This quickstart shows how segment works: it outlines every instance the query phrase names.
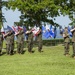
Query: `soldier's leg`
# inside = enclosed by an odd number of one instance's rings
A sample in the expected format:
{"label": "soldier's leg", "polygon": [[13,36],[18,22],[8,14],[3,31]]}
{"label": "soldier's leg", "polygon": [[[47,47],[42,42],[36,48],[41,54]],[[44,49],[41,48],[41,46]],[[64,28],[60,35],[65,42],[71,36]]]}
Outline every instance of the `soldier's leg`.
{"label": "soldier's leg", "polygon": [[38,41],[38,51],[41,52],[42,48],[42,41]]}
{"label": "soldier's leg", "polygon": [[71,43],[67,43],[67,52],[69,55],[70,44]]}
{"label": "soldier's leg", "polygon": [[17,43],[17,52],[20,53],[20,45],[21,47],[20,43]]}
{"label": "soldier's leg", "polygon": [[30,49],[30,41],[28,41],[28,52],[32,51]]}
{"label": "soldier's leg", "polygon": [[0,47],[0,54],[2,54],[2,50],[3,44],[1,42]]}
{"label": "soldier's leg", "polygon": [[23,53],[24,43],[19,44],[21,45],[20,48],[20,53],[22,54]]}
{"label": "soldier's leg", "polygon": [[0,47],[0,55],[1,53],[2,50],[1,49],[1,44]]}
{"label": "soldier's leg", "polygon": [[6,50],[7,54],[9,54],[10,46],[9,44],[6,44]]}
{"label": "soldier's leg", "polygon": [[10,49],[9,54],[12,55],[13,53],[13,44],[11,42],[10,47]]}
{"label": "soldier's leg", "polygon": [[69,43],[66,42],[64,43],[65,55],[68,54],[69,54]]}
{"label": "soldier's leg", "polygon": [[11,54],[13,54],[14,48],[14,43],[12,43],[11,48]]}
{"label": "soldier's leg", "polygon": [[11,46],[13,45],[10,44],[9,54],[11,55]]}
{"label": "soldier's leg", "polygon": [[2,53],[2,48],[0,44],[0,56]]}
{"label": "soldier's leg", "polygon": [[28,51],[31,52],[32,52],[33,45],[33,41],[29,41],[28,44]]}
{"label": "soldier's leg", "polygon": [[72,46],[73,44],[73,53],[72,57],[74,57],[75,55],[75,42],[73,42]]}

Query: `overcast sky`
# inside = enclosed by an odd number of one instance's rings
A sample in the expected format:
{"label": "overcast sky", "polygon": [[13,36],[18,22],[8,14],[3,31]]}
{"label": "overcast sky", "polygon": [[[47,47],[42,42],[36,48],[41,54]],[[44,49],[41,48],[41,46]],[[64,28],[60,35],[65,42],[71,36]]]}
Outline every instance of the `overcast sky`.
{"label": "overcast sky", "polygon": [[[20,14],[21,13],[17,10],[13,12],[14,11],[10,10],[7,11],[3,8],[2,10],[3,14],[5,17],[7,22],[5,24],[4,22],[4,27],[8,26],[6,25],[13,26],[14,24],[14,22],[16,22],[20,20],[19,18]],[[64,27],[69,25],[70,21],[71,22],[69,18],[67,17],[69,16],[62,17],[64,16],[59,16],[61,17],[57,17],[55,22],[56,22],[62,26]]]}

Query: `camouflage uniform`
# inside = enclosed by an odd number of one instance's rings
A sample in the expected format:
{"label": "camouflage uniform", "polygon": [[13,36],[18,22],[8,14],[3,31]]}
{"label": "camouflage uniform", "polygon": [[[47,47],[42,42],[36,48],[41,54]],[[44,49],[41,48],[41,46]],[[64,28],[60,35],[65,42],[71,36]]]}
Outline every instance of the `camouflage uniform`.
{"label": "camouflage uniform", "polygon": [[39,32],[36,37],[38,45],[38,51],[41,52],[42,48],[42,32],[40,28],[39,31]]}
{"label": "camouflage uniform", "polygon": [[9,55],[13,54],[13,51],[12,48],[13,50],[12,41],[13,40],[11,36],[13,35],[13,32],[12,31],[8,31],[4,37],[5,37],[6,43],[6,48],[7,54],[11,54]]}
{"label": "camouflage uniform", "polygon": [[28,38],[28,52],[32,52],[33,44],[33,33],[31,31],[27,34]]}
{"label": "camouflage uniform", "polygon": [[14,35],[13,30],[10,36],[11,44],[11,54],[13,54],[14,48]]}
{"label": "camouflage uniform", "polygon": [[17,52],[22,54],[23,53],[24,43],[24,31],[23,30],[19,30],[19,34],[17,36]]}
{"label": "camouflage uniform", "polygon": [[[72,41],[73,53],[72,57],[74,57],[75,55],[75,29],[72,33]],[[74,28],[75,28],[75,27],[74,26]]]}
{"label": "camouflage uniform", "polygon": [[3,41],[3,36],[1,32],[0,33],[0,55],[2,53]]}
{"label": "camouflage uniform", "polygon": [[65,27],[63,34],[65,35],[64,40],[64,44],[65,54],[63,55],[68,55],[69,53],[69,48],[70,40],[67,27]]}

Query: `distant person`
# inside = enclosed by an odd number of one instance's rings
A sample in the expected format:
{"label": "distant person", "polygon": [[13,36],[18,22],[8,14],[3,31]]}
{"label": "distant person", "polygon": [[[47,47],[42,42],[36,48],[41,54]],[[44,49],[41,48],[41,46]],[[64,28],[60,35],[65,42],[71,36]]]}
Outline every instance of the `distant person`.
{"label": "distant person", "polygon": [[0,30],[0,56],[2,54],[2,50],[3,44],[3,35]]}
{"label": "distant person", "polygon": [[64,55],[67,56],[69,55],[69,48],[70,40],[69,36],[68,29],[66,26],[63,33],[64,43],[64,47],[65,51]]}
{"label": "distant person", "polygon": [[72,57],[75,58],[75,25],[73,29],[71,29],[72,35],[72,42],[73,52]]}

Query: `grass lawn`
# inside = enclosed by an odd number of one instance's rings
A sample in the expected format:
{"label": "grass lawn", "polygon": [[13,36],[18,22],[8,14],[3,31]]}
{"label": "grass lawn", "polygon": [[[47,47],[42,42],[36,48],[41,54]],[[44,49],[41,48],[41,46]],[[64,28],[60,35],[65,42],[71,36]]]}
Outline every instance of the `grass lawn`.
{"label": "grass lawn", "polygon": [[[71,58],[72,52],[72,47],[70,47],[70,56],[67,56],[67,57],[63,55],[64,53],[64,47],[62,45],[58,45],[58,46],[43,47],[42,51],[43,50],[42,54],[41,52],[40,54],[37,50],[37,48],[34,48],[32,49],[36,52],[32,53],[28,53],[27,49],[25,49],[26,51],[23,55],[17,54],[11,55],[13,56],[8,55],[5,53],[4,55],[0,56],[0,75],[75,75],[75,59]],[[6,52],[4,49],[3,52]]]}

